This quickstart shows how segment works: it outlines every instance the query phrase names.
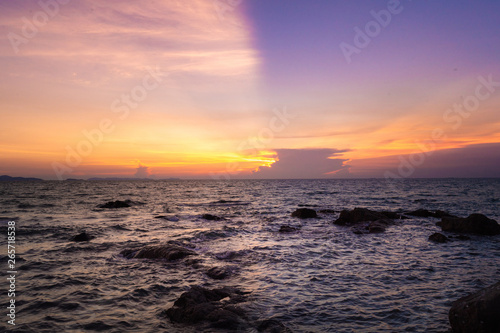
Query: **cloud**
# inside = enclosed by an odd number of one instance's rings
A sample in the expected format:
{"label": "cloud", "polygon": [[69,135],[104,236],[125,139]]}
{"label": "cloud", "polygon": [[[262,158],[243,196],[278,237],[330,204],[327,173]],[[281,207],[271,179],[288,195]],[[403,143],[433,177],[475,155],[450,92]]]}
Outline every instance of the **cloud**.
{"label": "cloud", "polygon": [[261,167],[253,174],[255,178],[280,179],[293,179],[322,178],[331,177],[332,173],[345,169],[344,163],[347,159],[335,158],[331,158],[340,156],[346,150],[326,149],[275,149],[277,161],[269,167]]}
{"label": "cloud", "polygon": [[148,166],[144,166],[140,164],[139,165],[136,170],[137,170],[134,176],[136,178],[147,178],[151,176],[151,174]]}
{"label": "cloud", "polygon": [[384,177],[385,172],[389,172],[393,175],[403,178],[431,178],[452,177],[463,178],[500,177],[500,143],[473,144],[462,148],[435,150],[437,151],[423,152],[417,151],[413,154],[398,155],[367,159],[354,160],[350,161],[350,172],[352,177]]}

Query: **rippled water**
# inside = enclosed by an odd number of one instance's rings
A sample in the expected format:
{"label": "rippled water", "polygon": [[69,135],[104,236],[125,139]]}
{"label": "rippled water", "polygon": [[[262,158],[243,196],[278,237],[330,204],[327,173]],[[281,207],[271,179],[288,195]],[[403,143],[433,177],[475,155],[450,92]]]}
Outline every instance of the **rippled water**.
{"label": "rippled water", "polygon": [[[332,224],[341,209],[358,207],[403,212],[419,208],[445,210],[462,217],[478,211],[500,222],[500,179],[447,180],[406,180],[390,186],[383,180],[167,181],[87,181],[0,183],[0,224],[5,235],[7,220],[17,218],[17,303],[16,332],[75,332],[100,330],[114,332],[200,332],[204,327],[171,323],[162,313],[191,285],[201,285],[209,287],[234,286],[252,292],[245,306],[252,320],[276,318],[295,332],[445,332],[449,328],[447,314],[453,300],[496,282],[500,273],[500,237],[471,236],[471,240],[437,244],[428,241],[428,236],[439,230],[433,218],[414,218],[402,221],[382,234],[354,235],[350,229]],[[180,262],[127,259],[120,255],[120,251],[143,244],[163,243],[174,239],[194,249],[202,260],[200,267]],[[334,209],[335,214],[321,214],[319,219],[300,220],[289,215],[294,209],[306,206],[315,209]],[[228,266],[234,273],[228,280],[216,281],[206,276],[206,267]],[[145,204],[123,209],[98,209],[97,205],[113,200],[126,199]],[[97,237],[88,243],[75,243],[69,239],[83,230]],[[1,270],[7,272],[6,237],[1,237]],[[283,234],[277,231],[284,224],[300,228],[300,232]],[[224,217],[222,221],[206,221],[200,217],[204,212]],[[2,283],[2,297],[6,297],[7,283]],[[4,314],[0,329],[8,328]]]}

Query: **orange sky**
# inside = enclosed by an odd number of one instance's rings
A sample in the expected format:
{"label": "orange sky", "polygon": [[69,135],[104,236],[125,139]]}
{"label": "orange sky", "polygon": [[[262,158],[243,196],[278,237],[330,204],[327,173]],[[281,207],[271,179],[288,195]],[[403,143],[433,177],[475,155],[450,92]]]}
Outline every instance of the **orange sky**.
{"label": "orange sky", "polygon": [[[253,9],[244,3],[208,0],[135,2],[125,1],[120,3],[85,0],[43,9],[36,1],[0,3],[1,36],[0,59],[2,74],[0,86],[0,174],[41,177],[47,179],[143,176],[197,178],[234,176],[239,177],[280,176],[266,171],[284,154],[279,167],[287,177],[368,177],[397,166],[397,159],[387,158],[427,150],[459,149],[480,144],[500,142],[500,86],[489,91],[483,80],[500,81],[500,72],[488,63],[473,63],[457,71],[453,64],[442,77],[432,68],[410,68],[392,62],[395,71],[387,73],[380,67],[368,67],[361,58],[358,63],[347,65],[338,49],[338,42],[323,31],[321,43],[330,43],[337,54],[327,62],[318,64],[313,53],[297,49],[312,59],[301,67],[295,66],[282,77],[276,76],[274,62],[293,65],[287,53],[274,60],[272,56],[284,39],[276,39],[277,47],[265,46],[265,31]],[[318,150],[314,164],[330,163],[327,159],[339,161],[330,171],[318,168],[317,174],[285,172],[286,161],[302,163],[288,154]],[[339,67],[338,76],[322,77],[305,71],[321,66],[327,71]],[[472,111],[453,109],[455,104],[463,104],[468,97],[480,102]],[[379,47],[392,42],[381,35]],[[362,74],[366,68],[372,68],[369,75]],[[367,53],[378,51],[375,44]],[[330,156],[320,149],[331,149]]]}

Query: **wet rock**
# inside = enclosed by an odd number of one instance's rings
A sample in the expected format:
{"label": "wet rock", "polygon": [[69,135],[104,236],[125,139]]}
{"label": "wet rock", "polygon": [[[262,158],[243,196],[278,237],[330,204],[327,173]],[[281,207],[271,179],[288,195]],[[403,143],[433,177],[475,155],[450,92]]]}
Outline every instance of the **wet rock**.
{"label": "wet rock", "polygon": [[270,333],[289,333],[293,332],[289,329],[279,321],[275,319],[268,319],[262,321],[258,323],[257,329],[259,332]]}
{"label": "wet rock", "polygon": [[166,315],[174,322],[192,324],[202,322],[209,322],[211,326],[217,328],[235,329],[247,321],[244,310],[234,305],[245,301],[245,293],[235,288],[226,287],[215,289],[209,289],[198,286],[193,286],[190,290],[184,293],[175,301],[174,306],[166,311]]}
{"label": "wet rock", "polygon": [[500,332],[500,281],[493,285],[453,302],[449,314],[449,320],[454,333],[467,333],[472,332],[495,333]]}
{"label": "wet rock", "polygon": [[438,243],[444,243],[448,241],[448,238],[444,235],[440,233],[435,233],[430,236],[429,236],[428,240],[431,241]]}
{"label": "wet rock", "polygon": [[323,210],[319,210],[318,212],[324,214],[334,214],[336,213],[335,210],[331,209],[321,209]]}
{"label": "wet rock", "polygon": [[280,227],[279,232],[282,233],[287,233],[294,232],[298,230],[297,228],[286,225],[284,225]]}
{"label": "wet rock", "polygon": [[307,208],[300,208],[296,210],[291,214],[292,217],[296,217],[301,219],[316,218],[317,216],[317,214],[315,210]]}
{"label": "wet rock", "polygon": [[410,219],[410,218],[402,214],[390,211],[381,211],[380,213],[386,217],[388,219]]}
{"label": "wet rock", "polygon": [[96,237],[94,237],[90,235],[85,232],[83,232],[79,234],[72,237],[71,240],[75,242],[87,242]]}
{"label": "wet rock", "polygon": [[386,231],[386,227],[391,224],[392,221],[384,220],[378,220],[373,222],[372,222],[368,225],[368,229],[369,233],[382,233]]}
{"label": "wet rock", "polygon": [[463,233],[468,233],[484,235],[496,235],[500,234],[500,226],[495,220],[487,218],[485,215],[479,214],[470,214],[467,218],[463,218],[443,217],[441,222],[439,225],[443,231],[449,231]]}
{"label": "wet rock", "polygon": [[222,219],[221,217],[210,214],[203,214],[202,217],[203,219],[211,221],[218,221]]}
{"label": "wet rock", "polygon": [[230,276],[230,270],[224,267],[212,267],[205,273],[211,278],[217,280],[222,280]]}
{"label": "wet rock", "polygon": [[188,256],[197,255],[197,253],[193,251],[183,247],[177,245],[171,244],[164,244],[166,245],[146,246],[138,250],[123,250],[121,253],[123,256],[129,259],[163,259],[171,261],[184,258]]}
{"label": "wet rock", "polygon": [[471,237],[464,235],[459,235],[452,238],[454,238],[460,240],[471,240]]}
{"label": "wet rock", "polygon": [[380,212],[373,211],[365,208],[355,208],[352,210],[342,210],[338,219],[333,224],[340,225],[346,225],[344,226],[353,225],[362,222],[372,221],[383,220],[389,217]]}
{"label": "wet rock", "polygon": [[437,218],[450,217],[455,217],[447,212],[439,210],[433,211],[435,212],[424,209],[418,209],[416,210],[405,214],[418,217],[433,217]]}
{"label": "wet rock", "polygon": [[132,206],[133,204],[134,203],[130,200],[120,201],[121,200],[117,200],[115,201],[111,201],[104,204],[98,205],[98,208],[114,209],[121,208],[127,208]]}
{"label": "wet rock", "polygon": [[378,220],[367,223],[358,224],[352,227],[352,229],[353,233],[358,234],[382,233],[385,232],[387,227],[393,224],[393,220],[387,219],[380,219],[382,220]]}

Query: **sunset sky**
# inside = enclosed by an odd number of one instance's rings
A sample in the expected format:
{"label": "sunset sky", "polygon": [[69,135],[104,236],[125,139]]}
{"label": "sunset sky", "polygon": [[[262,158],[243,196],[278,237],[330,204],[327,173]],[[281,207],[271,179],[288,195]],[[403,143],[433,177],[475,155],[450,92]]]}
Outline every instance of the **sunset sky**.
{"label": "sunset sky", "polygon": [[0,174],[57,179],[98,177],[260,178],[471,177],[500,177],[500,1],[447,1],[225,0],[104,1],[90,0],[0,1]]}

